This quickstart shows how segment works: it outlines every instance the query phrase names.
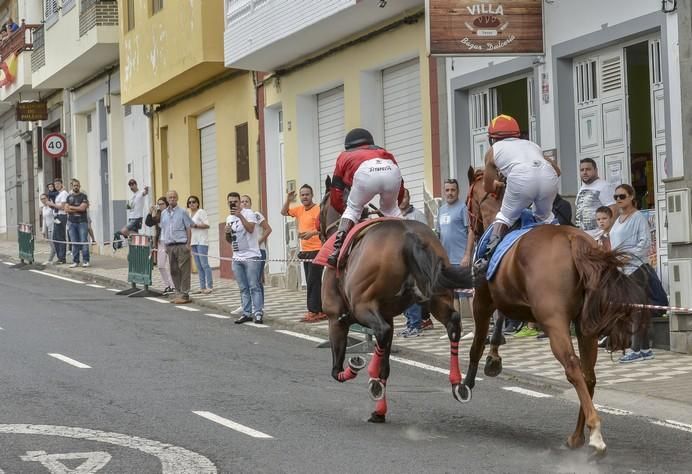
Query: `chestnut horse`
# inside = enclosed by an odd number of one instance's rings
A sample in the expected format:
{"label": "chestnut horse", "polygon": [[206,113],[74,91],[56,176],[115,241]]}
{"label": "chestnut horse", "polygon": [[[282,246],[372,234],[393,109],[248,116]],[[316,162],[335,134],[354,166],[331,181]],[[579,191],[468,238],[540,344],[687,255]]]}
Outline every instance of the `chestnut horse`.
{"label": "chestnut horse", "polygon": [[[580,403],[580,408],[575,431],[566,441],[570,448],[579,448],[585,443],[584,424],[590,429],[589,446],[595,450],[594,455],[604,455],[606,447],[601,431],[601,421],[592,402],[596,380],[594,369],[597,357],[597,341],[599,334],[610,335],[614,350],[628,347],[635,313],[642,311],[634,306],[645,300],[642,289],[631,279],[620,271],[626,257],[619,252],[605,251],[597,247],[595,240],[579,229],[567,226],[541,225],[526,233],[507,252],[490,282],[483,279],[476,282],[473,312],[476,329],[470,353],[469,369],[462,383],[472,390],[483,350],[491,316],[495,308],[519,321],[538,323],[548,336],[553,354],[564,368],[567,380],[575,387]],[[475,232],[481,233],[492,222],[501,202],[499,197],[486,192],[482,185],[482,173],[469,171],[469,177],[472,185],[469,194],[470,211]],[[485,366],[485,375],[496,376],[502,371],[502,361],[499,352],[502,324],[496,324]],[[575,354],[570,332],[570,323],[575,325],[580,357]],[[648,324],[648,312],[644,311],[641,318],[641,324]]]}
{"label": "chestnut horse", "polygon": [[[449,379],[455,399],[462,402],[469,402],[471,394],[461,383],[462,378],[459,366],[458,349],[461,332],[461,317],[453,308],[453,288],[471,288],[470,270],[451,267],[445,251],[432,229],[419,222],[392,218],[375,223],[354,244],[338,272],[330,267],[325,268],[322,286],[322,306],[329,319],[329,335],[333,359],[332,377],[341,383],[354,378],[359,370],[365,367],[365,361],[357,356],[350,359],[348,367],[344,370],[344,362],[347,346],[347,336],[351,325],[357,323],[373,330],[376,341],[376,347],[368,367],[370,396],[377,402],[368,422],[384,422],[387,409],[385,389],[390,370],[389,359],[393,335],[393,319],[414,303],[430,302],[431,313],[446,327],[450,343],[450,366]],[[330,179],[327,177],[327,191],[321,203],[320,214],[320,235],[324,242],[335,229],[341,215],[329,203]]]}

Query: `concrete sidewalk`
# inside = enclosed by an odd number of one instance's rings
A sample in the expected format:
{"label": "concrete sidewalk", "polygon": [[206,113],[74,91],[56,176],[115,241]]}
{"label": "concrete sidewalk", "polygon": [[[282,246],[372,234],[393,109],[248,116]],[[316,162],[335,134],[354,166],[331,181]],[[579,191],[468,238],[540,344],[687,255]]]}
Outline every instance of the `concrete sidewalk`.
{"label": "concrete sidewalk", "polygon": [[[632,394],[637,399],[645,398],[662,399],[692,405],[692,356],[656,350],[654,360],[625,364],[618,363],[618,356],[602,350],[596,368],[599,390],[606,388]],[[562,368],[553,356],[547,339],[507,337],[507,344],[500,348],[505,370],[502,375],[539,384],[564,389],[569,387]],[[305,291],[265,287],[265,320],[270,324],[287,327],[326,337],[328,328],[327,322],[307,324],[300,322],[305,312]],[[45,270],[115,287],[127,288],[127,263],[125,258],[127,250],[123,249],[115,256],[94,255],[91,260],[92,267],[70,269],[65,265],[49,265]],[[396,337],[395,343],[404,353],[431,361],[443,367],[448,363],[449,347],[445,332],[437,322],[434,329],[425,331],[423,336],[407,339]],[[192,296],[195,304],[209,308],[218,313],[228,313],[240,305],[239,291],[233,280],[220,279],[216,270],[214,276],[214,292],[210,295],[197,295],[193,292],[199,288],[197,275],[192,275]],[[12,241],[0,241],[0,256],[17,262],[17,243]],[[36,248],[36,261],[40,263],[47,258],[47,245],[37,241]],[[466,367],[470,341],[462,341],[462,368]],[[153,288],[162,288],[159,272],[154,268],[153,277]],[[468,330],[473,327],[469,315],[464,314],[463,319],[464,328]],[[404,317],[395,319],[395,331],[399,332],[404,326]]]}

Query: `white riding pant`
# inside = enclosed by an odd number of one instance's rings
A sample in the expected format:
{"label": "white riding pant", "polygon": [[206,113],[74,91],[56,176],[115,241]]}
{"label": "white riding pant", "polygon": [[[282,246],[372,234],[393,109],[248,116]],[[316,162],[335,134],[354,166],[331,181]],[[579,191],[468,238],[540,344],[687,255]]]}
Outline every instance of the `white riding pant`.
{"label": "white riding pant", "polygon": [[398,204],[397,199],[401,184],[401,172],[397,165],[387,160],[376,158],[362,163],[355,172],[352,185],[347,202],[347,207],[342,217],[358,223],[364,208],[376,195],[380,195],[379,209],[385,216],[394,217],[400,217],[401,213]]}
{"label": "white riding pant", "polygon": [[529,164],[513,167],[507,179],[506,186],[501,208],[497,214],[495,220],[503,223],[510,227],[518,220],[523,209],[533,205],[532,210],[538,224],[552,223],[554,219],[552,209],[554,200],[558,190],[558,177],[554,169],[547,162],[543,163],[534,162]]}

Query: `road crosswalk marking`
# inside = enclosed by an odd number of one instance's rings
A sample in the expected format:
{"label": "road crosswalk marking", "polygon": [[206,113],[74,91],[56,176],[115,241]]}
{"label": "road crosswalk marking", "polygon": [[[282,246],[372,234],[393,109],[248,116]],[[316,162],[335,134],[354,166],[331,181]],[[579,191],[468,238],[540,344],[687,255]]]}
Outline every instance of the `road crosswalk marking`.
{"label": "road crosswalk marking", "polygon": [[69,364],[79,368],[91,368],[91,366],[87,365],[61,354],[57,353],[48,353],[48,355]]}
{"label": "road crosswalk marking", "polygon": [[192,411],[197,415],[222,425],[239,432],[255,438],[268,439],[272,439],[272,436],[241,424],[206,411]]}

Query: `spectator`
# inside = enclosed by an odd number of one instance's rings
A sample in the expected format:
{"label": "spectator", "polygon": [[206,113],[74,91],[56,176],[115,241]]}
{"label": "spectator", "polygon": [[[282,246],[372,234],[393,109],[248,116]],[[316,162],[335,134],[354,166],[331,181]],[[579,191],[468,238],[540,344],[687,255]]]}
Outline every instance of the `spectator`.
{"label": "spectator", "polygon": [[209,220],[206,211],[200,207],[200,201],[197,196],[191,195],[187,201],[187,206],[190,217],[192,220],[191,246],[195,264],[198,270],[200,289],[197,293],[208,294],[212,293],[213,287],[213,281],[212,270],[209,264],[208,258],[209,240]]}
{"label": "spectator", "polygon": [[577,194],[576,201],[576,223],[578,227],[587,232],[590,236],[595,236],[599,231],[596,220],[596,210],[602,206],[609,206],[615,215],[618,212],[615,202],[612,198],[612,188],[610,184],[604,180],[598,177],[598,172],[596,162],[590,158],[585,158],[580,161],[580,175],[582,184]]}
{"label": "spectator", "polygon": [[[300,198],[301,204],[296,206],[290,206],[296,195],[295,191],[290,191],[281,210],[282,215],[296,218],[301,250],[298,255],[299,259],[310,260],[315,258],[321,247],[318,226],[320,206],[313,202],[313,188],[305,183],[300,189]],[[305,274],[307,291],[307,312],[302,321],[308,323],[312,323],[327,319],[327,315],[322,311],[321,294],[321,288],[323,267],[309,262],[302,262]]]}
{"label": "spectator", "polygon": [[6,26],[2,26],[0,29],[0,42],[2,42],[6,41],[9,37],[9,33],[7,30]]}
{"label": "spectator", "polygon": [[41,194],[40,198],[41,204],[40,211],[42,218],[41,217],[42,233],[44,238],[48,241],[49,249],[49,255],[48,260],[43,263],[43,265],[51,264],[55,256],[55,247],[53,241],[53,229],[55,217],[53,209],[48,205],[49,199],[48,194]]}
{"label": "spectator", "polygon": [[[263,301],[265,301],[264,294],[264,271],[267,257],[266,240],[271,233],[272,229],[265,217],[259,211],[252,211],[255,213],[259,227],[258,242],[261,255],[260,280],[260,285],[263,297]],[[249,195],[242,195],[240,203],[242,208],[252,210],[252,201]],[[242,305],[233,312],[233,314],[242,314]]]}
{"label": "spectator", "polygon": [[135,179],[129,179],[128,185],[133,194],[127,204],[127,225],[118,232],[115,233],[113,245],[114,251],[122,247],[122,240],[126,240],[131,233],[137,233],[141,229],[144,215],[145,196],[148,195],[148,186],[144,186],[143,190],[139,190],[137,183]]}
{"label": "spectator", "polygon": [[[473,246],[468,240],[469,225],[468,218],[468,211],[465,203],[459,200],[459,185],[457,179],[447,179],[444,184],[444,191],[445,203],[439,208],[436,231],[452,265],[466,267],[470,265]],[[456,293],[454,304],[455,310],[461,314],[461,304],[460,297],[464,297],[465,293]],[[468,296],[469,312],[471,311],[472,299]],[[470,332],[464,338],[473,337]]]}
{"label": "spectator", "polygon": [[158,268],[165,287],[163,294],[168,295],[174,293],[174,284],[171,277],[168,257],[165,244],[161,238],[160,219],[163,211],[168,207],[168,203],[164,195],[157,200],[156,206],[152,206],[144,221],[147,226],[155,228],[153,244],[153,248],[157,250],[154,255],[156,256],[156,264]]}
{"label": "spectator", "polygon": [[72,179],[72,192],[68,197],[64,209],[68,215],[69,227],[69,234],[72,245],[73,262],[69,268],[74,268],[80,265],[80,249],[82,258],[82,267],[90,267],[89,259],[90,260],[88,240],[88,229],[87,210],[89,203],[87,195],[80,190],[80,182],[76,179]]}
{"label": "spectator", "polygon": [[559,224],[562,225],[573,226],[572,219],[572,210],[570,204],[558,193],[555,198],[553,205],[553,213],[558,221]]}
{"label": "spectator", "polygon": [[260,281],[261,255],[258,242],[258,238],[255,228],[257,221],[256,215],[251,210],[240,208],[240,195],[236,192],[232,192],[227,195],[230,215],[226,218],[226,240],[233,246],[232,267],[240,292],[243,313],[234,323],[241,324],[254,320],[256,324],[263,324],[263,310],[264,304]]}
{"label": "spectator", "polygon": [[56,196],[59,194],[55,187],[53,183],[49,183],[47,186],[48,191],[47,194],[49,201],[53,202],[54,204]]}
{"label": "spectator", "polygon": [[20,27],[19,25],[15,23],[11,17],[10,17],[6,23],[5,26],[9,34],[16,32]]}
{"label": "spectator", "polygon": [[166,252],[168,257],[172,279],[176,292],[173,302],[175,304],[186,304],[190,303],[189,293],[190,289],[191,255],[191,229],[192,221],[187,212],[178,206],[178,193],[172,190],[167,193],[168,208],[161,213],[160,223],[161,231],[161,238],[166,247]]}
{"label": "spectator", "polygon": [[[634,188],[627,184],[622,184],[616,188],[614,196],[619,212],[610,231],[610,240],[612,249],[626,252],[628,256],[626,263],[622,270],[625,274],[629,275],[640,284],[643,288],[648,289],[649,283],[649,278],[647,270],[650,245],[650,231],[648,221],[644,215],[636,209]],[[619,359],[620,363],[628,363],[655,358],[654,354],[649,345],[648,327],[644,327],[633,334],[631,347],[624,356]],[[636,319],[633,324],[636,329],[639,325]]]}
{"label": "spectator", "polygon": [[[406,319],[406,328],[402,331],[398,335],[405,338],[419,336],[423,334],[422,321],[423,305],[419,304],[413,304],[404,311],[404,315]],[[408,220],[414,220],[422,223],[428,225],[425,215],[410,204],[410,194],[408,189],[405,189],[402,201],[399,205],[402,214],[402,218]]]}
{"label": "spectator", "polygon": [[597,241],[599,246],[606,250],[611,250],[611,245],[609,235],[610,230],[613,224],[613,213],[610,207],[602,206],[596,210],[596,217],[598,228],[598,232],[594,237]]}
{"label": "spectator", "polygon": [[63,189],[63,183],[60,178],[56,178],[53,182],[55,189],[58,193],[55,198],[55,202],[49,202],[46,204],[54,210],[55,216],[53,231],[53,236],[57,260],[56,264],[66,264],[66,238],[67,214],[64,208],[66,202],[69,195],[67,191]]}
{"label": "spectator", "polygon": [[95,245],[97,243],[96,240],[92,226],[92,220],[87,211],[87,215],[88,233],[89,241],[91,245]]}

